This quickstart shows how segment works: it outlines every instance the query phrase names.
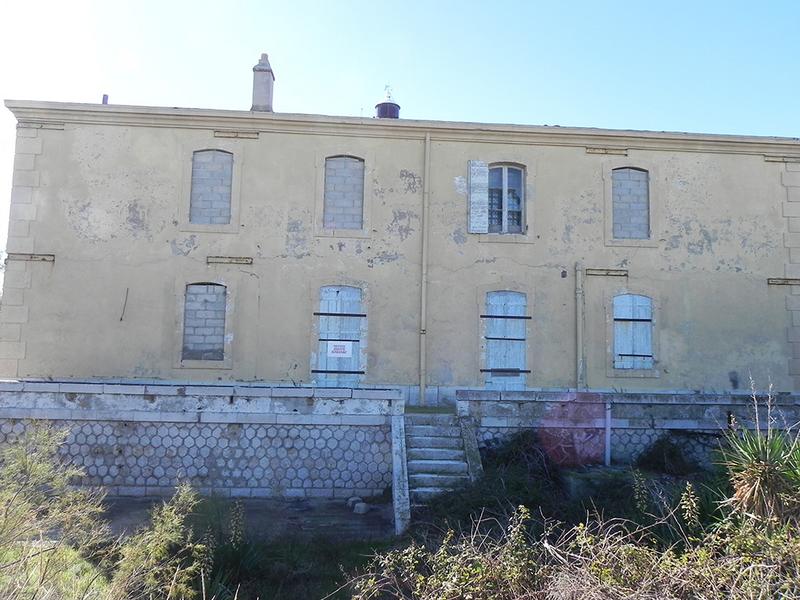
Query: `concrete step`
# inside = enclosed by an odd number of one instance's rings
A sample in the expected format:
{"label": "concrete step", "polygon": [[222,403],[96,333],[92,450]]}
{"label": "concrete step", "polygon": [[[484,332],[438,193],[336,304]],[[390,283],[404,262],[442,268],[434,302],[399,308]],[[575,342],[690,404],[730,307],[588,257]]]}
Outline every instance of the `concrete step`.
{"label": "concrete step", "polygon": [[408,426],[415,425],[432,425],[457,426],[458,422],[454,414],[412,414],[406,413],[405,416],[406,423]]}
{"label": "concrete step", "polygon": [[467,474],[413,474],[409,473],[409,485],[412,490],[420,488],[453,488],[462,486],[469,482],[469,478]]}
{"label": "concrete step", "polygon": [[419,474],[457,474],[468,473],[468,465],[462,460],[410,460],[407,462],[408,472],[410,475]]}
{"label": "concrete step", "polygon": [[449,425],[415,425],[406,426],[406,433],[410,436],[425,436],[448,437],[461,437],[461,432],[460,427]]}
{"label": "concrete step", "polygon": [[442,448],[463,450],[463,440],[459,437],[446,437],[424,436],[407,436],[407,449],[427,449]]}
{"label": "concrete step", "polygon": [[410,498],[413,505],[418,505],[423,504],[435,497],[450,490],[444,488],[430,487],[420,487],[410,491]]}
{"label": "concrete step", "polygon": [[454,460],[465,461],[465,452],[460,448],[456,449],[450,448],[431,448],[423,447],[415,448],[407,447],[407,457],[409,461],[420,460]]}

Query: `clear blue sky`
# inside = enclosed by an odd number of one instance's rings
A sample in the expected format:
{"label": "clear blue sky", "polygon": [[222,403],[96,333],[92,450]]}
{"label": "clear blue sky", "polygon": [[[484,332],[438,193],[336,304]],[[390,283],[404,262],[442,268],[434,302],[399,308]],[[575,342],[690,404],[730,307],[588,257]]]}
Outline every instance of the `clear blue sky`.
{"label": "clear blue sky", "polygon": [[[370,116],[386,82],[391,84],[403,117],[410,118],[791,136],[800,136],[800,1],[720,1],[640,2],[573,0],[569,2],[378,1],[251,1],[105,0],[35,1],[4,3],[0,11],[0,95],[4,98],[96,102],[107,92],[111,103],[249,109],[253,66],[262,52],[268,52],[276,74],[275,111]],[[0,113],[0,247],[4,246],[13,153],[14,120],[4,108]]]}

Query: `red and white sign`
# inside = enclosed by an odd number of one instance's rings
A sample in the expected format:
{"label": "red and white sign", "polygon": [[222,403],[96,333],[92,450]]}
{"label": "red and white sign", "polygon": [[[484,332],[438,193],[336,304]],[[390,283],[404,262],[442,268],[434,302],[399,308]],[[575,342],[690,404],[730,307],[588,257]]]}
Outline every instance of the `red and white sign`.
{"label": "red and white sign", "polygon": [[327,345],[327,357],[332,358],[351,358],[353,350],[353,342],[347,341],[329,341]]}

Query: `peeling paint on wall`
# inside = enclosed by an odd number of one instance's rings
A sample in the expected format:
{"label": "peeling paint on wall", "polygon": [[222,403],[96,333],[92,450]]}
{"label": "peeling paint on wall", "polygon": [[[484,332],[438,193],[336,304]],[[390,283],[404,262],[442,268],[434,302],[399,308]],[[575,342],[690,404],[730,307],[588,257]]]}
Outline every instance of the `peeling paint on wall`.
{"label": "peeling paint on wall", "polygon": [[286,247],[287,256],[291,256],[300,259],[311,255],[308,246],[308,240],[306,234],[306,229],[303,220],[289,218],[287,222]]}
{"label": "peeling paint on wall", "polygon": [[457,228],[452,232],[451,237],[454,242],[458,245],[462,245],[466,243],[467,239],[465,232],[463,228]]}
{"label": "peeling paint on wall", "polygon": [[400,172],[399,176],[404,186],[404,193],[410,193],[415,194],[422,189],[422,178],[415,173],[411,171],[403,169]]}
{"label": "peeling paint on wall", "polygon": [[395,209],[393,212],[392,219],[387,228],[387,232],[398,235],[401,241],[404,241],[415,231],[411,224],[414,219],[419,220],[419,216],[415,213],[411,211],[399,209]]}
{"label": "peeling paint on wall", "polygon": [[134,200],[127,205],[127,217],[125,221],[127,230],[135,237],[145,236],[149,238],[149,232],[147,222],[147,212],[145,207],[140,204],[138,200]]}
{"label": "peeling paint on wall", "polygon": [[453,181],[454,183],[454,189],[457,194],[466,197],[467,195],[467,182],[465,176],[456,176]]}
{"label": "peeling paint on wall", "polygon": [[375,257],[367,259],[367,266],[372,269],[375,264],[383,264],[392,263],[397,261],[403,257],[403,255],[396,252],[383,251],[378,253]]}
{"label": "peeling paint on wall", "polygon": [[176,239],[170,240],[170,245],[173,256],[187,256],[198,246],[197,242],[196,235],[192,235],[182,240],[178,240]]}

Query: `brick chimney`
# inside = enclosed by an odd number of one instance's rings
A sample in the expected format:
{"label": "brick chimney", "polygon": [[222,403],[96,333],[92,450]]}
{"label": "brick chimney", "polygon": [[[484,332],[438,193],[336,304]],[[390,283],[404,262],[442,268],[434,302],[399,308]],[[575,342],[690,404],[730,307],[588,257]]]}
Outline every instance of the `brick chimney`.
{"label": "brick chimney", "polygon": [[253,83],[252,104],[251,111],[269,112],[273,112],[273,85],[275,77],[268,59],[268,54],[262,54],[258,64],[253,67]]}

